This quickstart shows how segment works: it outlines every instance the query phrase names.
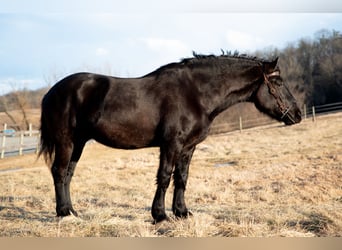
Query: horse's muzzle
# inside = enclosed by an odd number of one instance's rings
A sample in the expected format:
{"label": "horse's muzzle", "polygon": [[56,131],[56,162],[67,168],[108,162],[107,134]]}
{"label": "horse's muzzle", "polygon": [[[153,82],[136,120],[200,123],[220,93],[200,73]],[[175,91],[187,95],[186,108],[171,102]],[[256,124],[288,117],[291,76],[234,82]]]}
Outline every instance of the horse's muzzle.
{"label": "horse's muzzle", "polygon": [[286,114],[282,119],[286,125],[292,125],[301,122],[302,118],[301,116],[301,112],[297,107],[295,110],[291,110],[286,113]]}

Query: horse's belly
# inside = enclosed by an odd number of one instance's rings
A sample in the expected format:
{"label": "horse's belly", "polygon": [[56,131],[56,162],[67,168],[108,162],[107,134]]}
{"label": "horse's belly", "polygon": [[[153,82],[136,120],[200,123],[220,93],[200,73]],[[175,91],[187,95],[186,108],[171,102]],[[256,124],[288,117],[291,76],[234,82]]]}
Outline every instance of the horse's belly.
{"label": "horse's belly", "polygon": [[155,127],[137,120],[135,124],[101,123],[98,124],[95,130],[94,139],[101,143],[111,147],[126,149],[130,149],[141,148],[145,147],[154,146],[155,134]]}

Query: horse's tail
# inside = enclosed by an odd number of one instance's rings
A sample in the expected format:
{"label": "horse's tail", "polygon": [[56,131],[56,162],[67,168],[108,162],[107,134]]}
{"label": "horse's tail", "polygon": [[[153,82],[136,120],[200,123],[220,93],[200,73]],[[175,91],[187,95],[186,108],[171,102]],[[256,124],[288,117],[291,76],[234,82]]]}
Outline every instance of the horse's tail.
{"label": "horse's tail", "polygon": [[51,164],[54,158],[55,148],[56,145],[55,138],[51,133],[52,132],[49,128],[49,122],[47,118],[47,114],[46,105],[44,105],[44,99],[46,98],[43,98],[41,106],[41,115],[40,136],[40,149],[38,154],[38,158],[42,155],[43,155],[45,162],[49,165]]}

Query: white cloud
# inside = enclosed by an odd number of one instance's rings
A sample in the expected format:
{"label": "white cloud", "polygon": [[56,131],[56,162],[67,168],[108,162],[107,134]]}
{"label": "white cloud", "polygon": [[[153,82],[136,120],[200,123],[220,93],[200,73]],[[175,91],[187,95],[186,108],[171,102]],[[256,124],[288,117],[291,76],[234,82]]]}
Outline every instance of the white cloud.
{"label": "white cloud", "polygon": [[141,41],[143,41],[148,48],[154,51],[159,52],[165,51],[167,52],[171,52],[171,53],[175,52],[178,54],[184,53],[184,52],[188,51],[188,49],[186,45],[181,41],[176,39],[171,39],[153,38],[142,38]]}
{"label": "white cloud", "polygon": [[96,57],[97,56],[107,56],[109,54],[109,50],[108,50],[104,48],[100,48],[102,47],[98,48],[95,50]]}
{"label": "white cloud", "polygon": [[239,50],[242,52],[247,50],[251,51],[255,50],[259,47],[260,47],[264,46],[263,41],[263,39],[257,36],[252,35],[251,33],[247,33],[240,31],[232,30],[228,30],[225,37],[226,41],[227,41],[231,48]]}
{"label": "white cloud", "polygon": [[[221,11],[185,12],[155,12],[147,14],[143,12],[96,12],[86,13],[69,11],[60,13],[55,10],[51,13],[45,11],[41,13],[36,9],[32,14],[25,9],[25,13],[17,12],[0,15],[0,58],[0,95],[4,84],[1,79],[11,77],[18,79],[27,78],[39,78],[35,83],[28,83],[26,87],[38,86],[46,83],[41,73],[48,67],[56,67],[64,72],[70,72],[84,64],[99,68],[105,63],[112,65],[113,71],[123,76],[127,74],[133,76],[144,74],[164,64],[180,60],[185,57],[190,57],[192,50],[204,54],[220,54],[220,48],[233,51],[238,50],[242,53],[254,52],[255,48],[262,49],[270,46],[283,47],[289,42],[294,42],[303,37],[310,37],[321,28],[341,30],[342,18],[341,13],[289,13],[285,12],[275,13],[234,13]],[[27,31],[23,34],[23,27],[17,25],[21,20],[32,24],[31,28],[26,26]],[[12,4],[15,0],[3,2]],[[141,1],[141,5],[146,5],[145,1]],[[65,61],[65,56],[69,56],[69,60]],[[199,0],[194,6],[203,2]],[[220,0],[223,4],[228,1]]]}
{"label": "white cloud", "polygon": [[169,39],[154,37],[146,37],[144,38],[140,38],[135,41],[141,44],[137,46],[139,47],[142,45],[141,51],[144,51],[140,55],[138,59],[139,61],[136,60],[135,63],[140,66],[134,67],[140,70],[140,73],[146,74],[146,73],[156,69],[157,68],[168,63],[174,62],[178,62],[182,58],[186,57],[191,51],[186,43],[180,40],[176,39]]}

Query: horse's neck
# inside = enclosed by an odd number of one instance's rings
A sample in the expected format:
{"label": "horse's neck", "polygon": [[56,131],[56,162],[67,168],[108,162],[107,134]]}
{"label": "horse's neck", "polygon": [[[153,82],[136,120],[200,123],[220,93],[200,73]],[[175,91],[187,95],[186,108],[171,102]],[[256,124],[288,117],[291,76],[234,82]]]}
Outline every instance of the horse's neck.
{"label": "horse's neck", "polygon": [[258,86],[257,84],[249,84],[251,85],[246,85],[246,87],[230,92],[230,93],[221,99],[221,103],[218,104],[209,115],[210,120],[212,120],[218,115],[230,107],[238,103],[242,102],[251,101],[251,97],[256,90]]}
{"label": "horse's neck", "polygon": [[251,96],[252,98],[254,92],[258,89],[259,85],[257,82],[257,79],[250,79],[246,77],[242,77],[228,76],[224,79],[217,76],[207,77],[207,82],[203,81],[199,81],[200,86],[199,87],[201,93],[202,103],[208,115],[210,120],[213,120],[216,116],[222,112],[235,104],[242,102],[251,101]]}

